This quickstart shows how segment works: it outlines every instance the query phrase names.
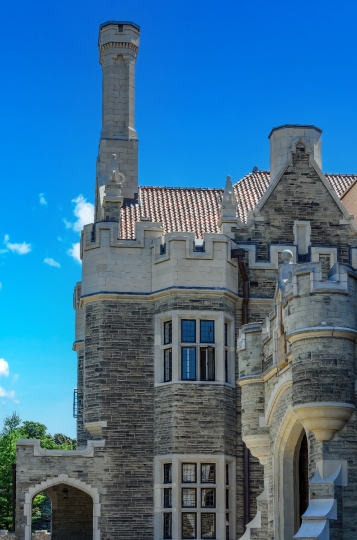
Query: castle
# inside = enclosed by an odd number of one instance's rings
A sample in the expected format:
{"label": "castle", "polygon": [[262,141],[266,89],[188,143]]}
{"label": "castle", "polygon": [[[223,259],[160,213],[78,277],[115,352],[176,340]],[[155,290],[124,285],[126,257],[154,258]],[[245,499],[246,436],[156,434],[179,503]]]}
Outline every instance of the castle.
{"label": "castle", "polygon": [[357,176],[322,173],[321,130],[314,126],[288,125],[275,128],[270,132],[270,172],[255,170],[233,186],[228,176],[224,189],[195,189],[138,187],[138,140],[134,122],[135,66],[141,30],[135,23],[111,21],[100,26],[99,51],[103,75],[103,120],[98,157],[94,224],[85,225],[81,239],[82,281],[75,286],[76,335],[74,345],[78,359],[77,416],[78,451],[43,450],[38,440],[20,440],[17,449],[16,533],[18,540],[31,540],[32,498],[44,491],[52,500],[52,540],[160,540],[169,539],[352,540],[357,538],[357,484],[356,371],[357,305],[356,300],[357,230],[352,213],[355,208]]}

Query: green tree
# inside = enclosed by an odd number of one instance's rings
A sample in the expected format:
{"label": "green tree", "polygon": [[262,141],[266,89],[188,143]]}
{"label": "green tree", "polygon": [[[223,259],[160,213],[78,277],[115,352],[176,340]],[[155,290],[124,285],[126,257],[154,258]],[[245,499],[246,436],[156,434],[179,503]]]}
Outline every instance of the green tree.
{"label": "green tree", "polygon": [[5,418],[3,428],[0,434],[0,528],[13,530],[12,503],[13,492],[12,471],[12,466],[16,460],[16,441],[20,438],[19,433],[19,427],[21,423],[19,415],[15,412],[12,415]]}
{"label": "green tree", "polygon": [[[13,530],[12,501],[13,492],[12,471],[12,465],[16,463],[16,443],[18,439],[40,439],[41,443],[41,447],[48,449],[56,449],[71,450],[76,449],[76,440],[69,437],[63,434],[58,433],[53,436],[47,432],[47,427],[43,424],[31,421],[26,421],[22,422],[18,415],[15,411],[12,415],[5,418],[2,431],[0,433],[0,529],[4,529]],[[34,498],[33,522],[42,521],[44,513],[48,514],[48,498],[44,494],[40,494]]]}

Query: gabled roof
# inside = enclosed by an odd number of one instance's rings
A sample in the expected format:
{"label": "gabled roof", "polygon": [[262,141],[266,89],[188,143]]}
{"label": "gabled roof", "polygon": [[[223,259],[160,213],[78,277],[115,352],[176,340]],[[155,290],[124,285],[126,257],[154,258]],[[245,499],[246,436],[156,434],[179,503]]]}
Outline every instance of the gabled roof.
{"label": "gabled roof", "polygon": [[[176,231],[195,232],[197,238],[202,238],[204,232],[220,232],[217,225],[220,215],[220,207],[223,195],[223,189],[195,188],[151,187],[144,186],[139,188],[140,194],[140,204],[124,206],[121,211],[121,238],[134,239],[135,231],[135,222],[140,221],[140,217],[148,217],[151,221],[162,223],[165,234]],[[243,222],[247,221],[248,211],[253,209],[262,197],[270,182],[270,171],[257,171],[249,174],[244,177],[233,186],[238,204],[238,216]],[[357,175],[349,174],[324,174],[340,198],[357,179]]]}

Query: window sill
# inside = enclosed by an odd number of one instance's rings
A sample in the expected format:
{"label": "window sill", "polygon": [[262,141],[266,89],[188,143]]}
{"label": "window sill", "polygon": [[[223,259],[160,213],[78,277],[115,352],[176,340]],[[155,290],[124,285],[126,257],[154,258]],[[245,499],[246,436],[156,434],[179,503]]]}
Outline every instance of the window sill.
{"label": "window sill", "polygon": [[156,383],[155,382],[154,386],[157,387],[176,384],[207,385],[206,386],[210,385],[215,386],[226,386],[231,388],[235,388],[235,384],[229,383],[227,383],[223,381],[209,381],[187,380],[172,380],[172,381]]}

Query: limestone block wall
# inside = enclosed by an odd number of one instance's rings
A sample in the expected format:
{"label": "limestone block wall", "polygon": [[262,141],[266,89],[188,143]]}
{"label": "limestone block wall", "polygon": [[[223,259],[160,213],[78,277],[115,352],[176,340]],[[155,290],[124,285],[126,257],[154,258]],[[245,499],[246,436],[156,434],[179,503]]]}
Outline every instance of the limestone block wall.
{"label": "limestone block wall", "polygon": [[82,297],[99,293],[136,293],[147,294],[164,290],[168,288],[201,288],[225,290],[238,294],[238,275],[236,262],[230,258],[230,240],[223,234],[206,234],[204,240],[205,252],[196,251],[194,246],[195,238],[193,233],[179,233],[163,236],[160,224],[141,222],[136,224],[136,240],[117,240],[117,223],[98,223],[86,226],[82,236],[83,269],[82,288]]}

